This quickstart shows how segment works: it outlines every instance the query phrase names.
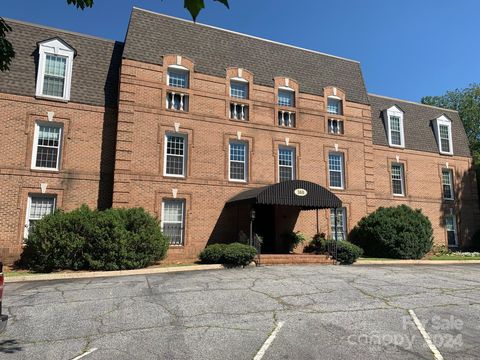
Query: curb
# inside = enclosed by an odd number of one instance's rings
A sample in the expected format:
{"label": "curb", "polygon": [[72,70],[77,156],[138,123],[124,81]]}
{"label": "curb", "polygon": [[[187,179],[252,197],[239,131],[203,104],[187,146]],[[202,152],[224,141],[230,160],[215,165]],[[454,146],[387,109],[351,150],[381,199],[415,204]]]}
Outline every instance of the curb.
{"label": "curb", "polygon": [[366,260],[358,260],[353,264],[358,266],[367,265],[450,265],[456,265],[463,264],[461,265],[470,264],[480,264],[480,260],[370,260],[372,261]]}
{"label": "curb", "polygon": [[31,275],[8,277],[8,272],[5,278],[5,283],[27,282],[34,281],[61,280],[80,279],[90,278],[113,277],[125,276],[144,275],[169,273],[194,271],[223,269],[223,265],[212,264],[214,265],[197,265],[170,267],[152,268],[129,270],[109,271],[87,272],[69,272],[45,274]]}

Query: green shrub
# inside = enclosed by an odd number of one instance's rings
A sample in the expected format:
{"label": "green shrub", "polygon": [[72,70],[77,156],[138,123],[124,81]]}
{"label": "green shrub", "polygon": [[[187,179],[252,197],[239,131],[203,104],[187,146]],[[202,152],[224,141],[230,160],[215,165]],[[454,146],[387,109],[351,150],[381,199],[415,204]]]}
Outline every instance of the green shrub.
{"label": "green shrub", "polygon": [[480,230],[478,230],[473,236],[471,240],[470,247],[469,245],[468,250],[475,252],[480,252]]}
{"label": "green shrub", "polygon": [[[350,265],[354,263],[359,257],[363,255],[363,251],[360,247],[353,244],[348,241],[337,241],[337,254],[331,253],[332,257],[336,259],[341,265]],[[330,250],[335,242],[335,240],[330,239],[325,242],[326,248]]]}
{"label": "green shrub", "polygon": [[303,251],[306,253],[310,253],[323,254],[327,252],[328,250],[326,245],[327,241],[325,233],[321,233],[315,235],[307,246],[305,246]]}
{"label": "green shrub", "polygon": [[20,265],[38,272],[48,272],[60,269],[78,270],[82,269],[103,270],[133,269],[148,266],[165,257],[168,246],[168,242],[161,233],[158,221],[142,209],[112,209],[104,211],[91,210],[86,205],[71,212],[57,211],[37,222],[30,232],[20,261]]}
{"label": "green shrub", "polygon": [[221,264],[223,261],[223,257],[225,252],[226,244],[213,244],[208,246],[199,254],[199,258],[202,263],[209,264]]}
{"label": "green shrub", "polygon": [[232,243],[230,244],[215,244],[207,246],[199,255],[200,261],[208,264],[217,263],[232,267],[245,266],[251,263],[255,257],[257,253],[256,249],[251,246],[239,243]]}
{"label": "green shrub", "polygon": [[407,259],[419,259],[432,249],[433,241],[433,232],[431,223],[427,217],[422,214],[421,210],[414,210],[404,204],[396,207],[380,208],[366,217],[362,218],[350,234],[349,241],[361,247],[364,251],[366,256],[377,257]]}
{"label": "green shrub", "polygon": [[292,231],[285,234],[286,241],[288,242],[288,248],[291,253],[299,244],[300,244],[305,242],[306,240],[305,235],[299,231],[295,232]]}

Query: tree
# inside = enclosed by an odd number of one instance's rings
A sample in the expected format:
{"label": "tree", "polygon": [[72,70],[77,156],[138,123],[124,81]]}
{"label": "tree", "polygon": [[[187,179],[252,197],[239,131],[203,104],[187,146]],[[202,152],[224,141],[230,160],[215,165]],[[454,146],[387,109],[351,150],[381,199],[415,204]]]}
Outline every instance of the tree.
{"label": "tree", "polygon": [[480,84],[472,84],[464,89],[457,89],[453,91],[447,91],[444,95],[438,96],[427,96],[422,98],[421,101],[423,104],[432,105],[444,108],[456,110],[458,111],[466,132],[470,147],[474,159],[478,190],[480,194]]}
{"label": "tree", "polygon": [[422,98],[421,101],[424,104],[436,106],[448,109],[452,109],[458,111],[464,126],[468,139],[471,150],[477,165],[480,164],[480,84],[471,84],[470,86],[464,89],[458,89],[451,91],[447,91],[444,95],[438,96],[427,96]]}
{"label": "tree", "polygon": [[[15,52],[12,44],[6,37],[7,33],[12,31],[12,29],[1,16],[0,19],[0,71],[4,72],[8,70],[11,64],[12,59],[15,57]],[[203,8],[205,8],[204,0],[184,0],[184,7],[188,10],[194,21],[195,21],[198,15]],[[94,0],[67,0],[67,3],[76,7],[82,10],[93,7],[94,3]],[[222,3],[228,8],[229,8],[228,0],[212,0]]]}

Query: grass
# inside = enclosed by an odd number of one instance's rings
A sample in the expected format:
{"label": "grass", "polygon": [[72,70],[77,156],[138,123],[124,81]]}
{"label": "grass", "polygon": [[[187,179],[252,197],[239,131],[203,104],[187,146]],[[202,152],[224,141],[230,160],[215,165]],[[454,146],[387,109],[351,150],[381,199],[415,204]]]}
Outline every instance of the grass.
{"label": "grass", "polygon": [[475,260],[480,260],[480,256],[472,256],[452,255],[437,255],[435,256],[431,256],[426,259],[431,260]]}

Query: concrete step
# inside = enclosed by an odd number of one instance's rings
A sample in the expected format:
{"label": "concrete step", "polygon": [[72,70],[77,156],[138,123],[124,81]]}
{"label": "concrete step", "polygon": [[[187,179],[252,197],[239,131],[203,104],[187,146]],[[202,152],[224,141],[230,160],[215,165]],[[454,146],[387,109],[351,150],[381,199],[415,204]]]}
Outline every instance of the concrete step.
{"label": "concrete step", "polygon": [[331,264],[334,262],[326,255],[304,254],[260,254],[260,263],[263,265],[291,264]]}

